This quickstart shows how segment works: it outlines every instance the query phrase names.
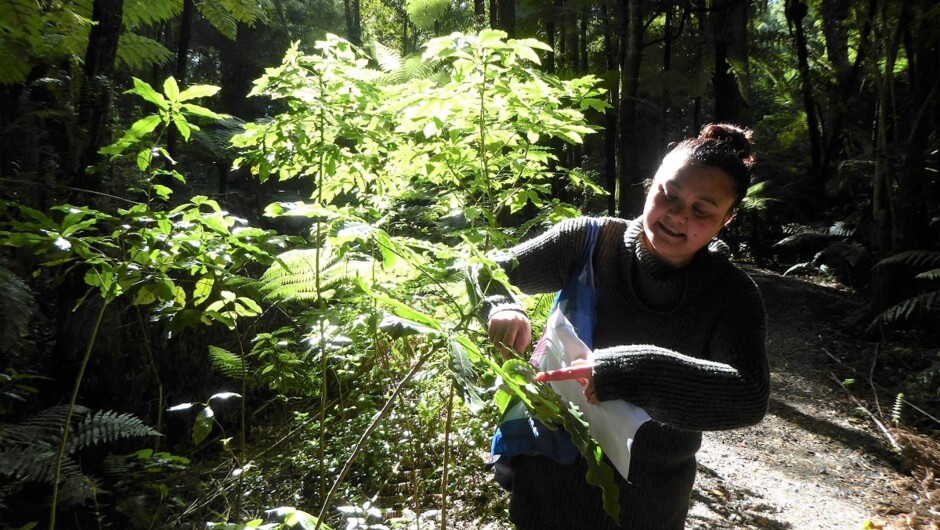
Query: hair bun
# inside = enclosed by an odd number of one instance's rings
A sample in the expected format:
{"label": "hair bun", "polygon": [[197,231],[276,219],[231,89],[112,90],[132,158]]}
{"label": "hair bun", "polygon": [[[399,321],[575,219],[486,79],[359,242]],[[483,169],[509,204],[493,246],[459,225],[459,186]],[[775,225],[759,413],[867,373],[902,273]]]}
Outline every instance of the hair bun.
{"label": "hair bun", "polygon": [[737,156],[747,168],[751,168],[754,163],[754,145],[752,140],[753,132],[749,129],[726,123],[713,123],[705,126],[702,130],[699,136],[699,140],[713,140],[727,145],[732,148]]}

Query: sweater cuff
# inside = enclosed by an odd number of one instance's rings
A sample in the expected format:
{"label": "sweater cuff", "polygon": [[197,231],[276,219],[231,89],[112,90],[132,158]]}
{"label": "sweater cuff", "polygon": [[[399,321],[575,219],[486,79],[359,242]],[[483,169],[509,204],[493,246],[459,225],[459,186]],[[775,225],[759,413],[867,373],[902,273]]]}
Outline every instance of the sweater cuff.
{"label": "sweater cuff", "polygon": [[602,349],[594,350],[593,359],[593,368],[592,372],[597,396],[601,401],[615,399],[626,399],[634,403],[639,396],[623,396],[625,388],[624,379],[630,370],[633,363],[630,355],[619,352],[606,352]]}
{"label": "sweater cuff", "polygon": [[527,314],[523,308],[519,304],[512,302],[506,302],[502,303],[494,304],[490,307],[487,317],[487,322],[497,313],[503,311],[515,311],[523,315],[523,316],[527,316]]}

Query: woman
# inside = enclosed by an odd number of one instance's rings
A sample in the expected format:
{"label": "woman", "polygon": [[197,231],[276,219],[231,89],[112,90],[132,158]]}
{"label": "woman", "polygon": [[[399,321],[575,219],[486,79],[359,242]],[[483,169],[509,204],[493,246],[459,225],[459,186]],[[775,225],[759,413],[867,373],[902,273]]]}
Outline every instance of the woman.
{"label": "woman", "polygon": [[[765,313],[757,286],[728,260],[728,248],[716,238],[720,230],[731,221],[748,188],[753,157],[750,131],[728,124],[710,124],[697,137],[684,140],[665,156],[649,190],[642,218],[631,221],[603,217],[593,257],[594,277],[599,293],[593,355],[561,377],[579,378],[591,403],[620,398],[644,408],[653,419],[641,427],[634,442],[628,481],[618,475],[622,516],[619,527],[602,509],[600,491],[585,482],[586,463],[580,458],[570,466],[543,456],[515,456],[512,460],[513,477],[510,517],[518,529],[612,528],[670,530],[683,528],[696,471],[695,454],[701,445],[702,431],[730,429],[758,423],[766,413],[769,391],[769,374],[765,350]],[[564,221],[544,234],[514,248],[498,260],[514,286],[529,294],[559,291],[577,264],[584,244],[586,219]],[[521,306],[508,292],[489,292],[484,300],[490,340],[505,351],[525,352],[531,341],[531,325]]]}

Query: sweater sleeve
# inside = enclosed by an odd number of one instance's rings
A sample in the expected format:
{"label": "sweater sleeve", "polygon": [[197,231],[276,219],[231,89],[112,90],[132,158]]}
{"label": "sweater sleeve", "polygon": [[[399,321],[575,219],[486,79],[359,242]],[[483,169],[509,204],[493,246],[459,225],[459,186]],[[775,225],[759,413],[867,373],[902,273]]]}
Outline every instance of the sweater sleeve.
{"label": "sweater sleeve", "polygon": [[728,286],[734,294],[726,298],[706,345],[708,360],[653,345],[624,345],[596,350],[594,358],[594,380],[599,400],[622,399],[643,407],[657,422],[688,430],[723,430],[751,425],[760,421],[766,413],[769,399],[769,371],[765,350],[766,323],[764,308],[757,286],[741,272],[737,282]]}
{"label": "sweater sleeve", "polygon": [[[510,284],[525,294],[550,293],[561,289],[569,275],[572,268],[576,266],[585,239],[587,218],[578,218],[563,221],[542,234],[523,243],[495,255],[493,260],[505,272]],[[486,269],[481,268],[472,273],[472,280],[481,301],[480,316],[487,321],[495,312],[508,309],[524,312],[521,302],[505,285],[493,279]]]}

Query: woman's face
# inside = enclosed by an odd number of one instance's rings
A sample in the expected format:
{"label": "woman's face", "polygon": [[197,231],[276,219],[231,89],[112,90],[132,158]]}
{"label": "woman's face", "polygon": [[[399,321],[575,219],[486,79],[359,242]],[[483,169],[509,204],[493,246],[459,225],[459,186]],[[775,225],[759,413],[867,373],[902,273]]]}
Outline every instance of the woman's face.
{"label": "woman's face", "polygon": [[684,266],[690,262],[698,250],[706,246],[733,217],[731,210],[736,198],[733,180],[724,170],[695,163],[682,153],[674,153],[667,156],[655,176],[645,204],[643,215],[643,227],[649,250],[654,257],[676,268]]}

